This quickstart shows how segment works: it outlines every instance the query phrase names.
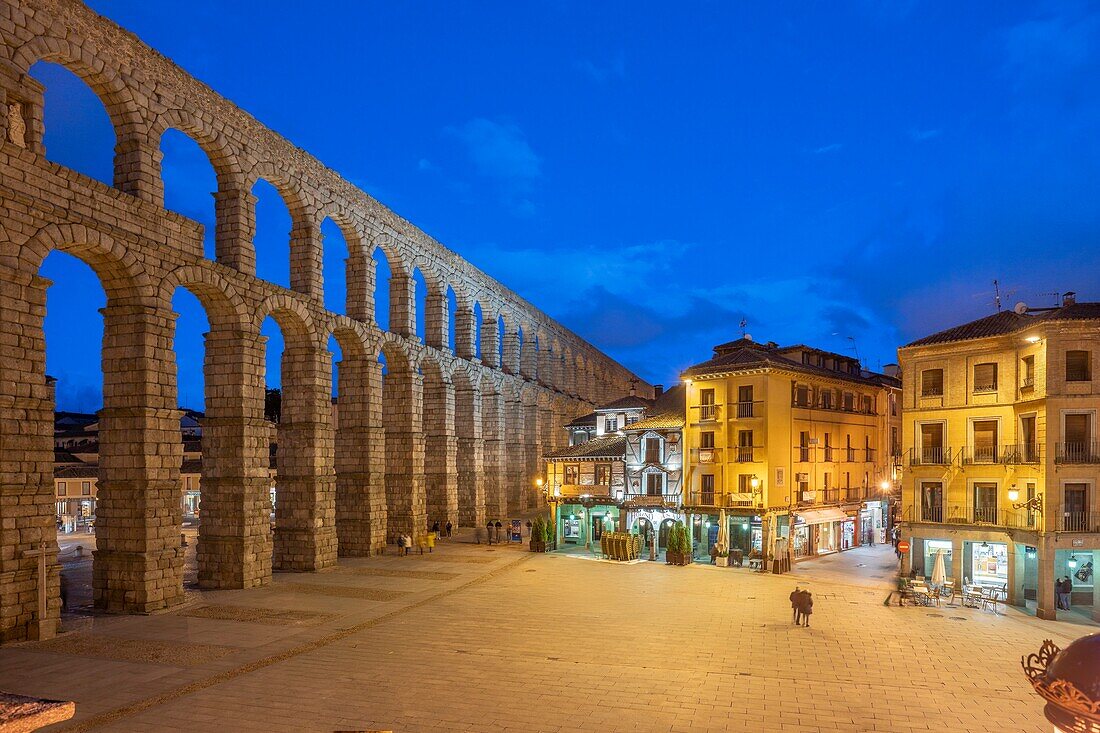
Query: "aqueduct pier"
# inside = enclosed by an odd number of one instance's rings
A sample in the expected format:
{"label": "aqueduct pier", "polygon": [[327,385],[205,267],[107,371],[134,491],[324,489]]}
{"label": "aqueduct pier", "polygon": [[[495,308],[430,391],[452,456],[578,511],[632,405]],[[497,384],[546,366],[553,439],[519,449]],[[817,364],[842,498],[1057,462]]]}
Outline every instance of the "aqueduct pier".
{"label": "aqueduct pier", "polygon": [[[312,571],[376,551],[395,533],[423,534],[432,520],[469,526],[539,505],[533,485],[542,451],[561,444],[560,423],[630,388],[632,373],[221,97],[120,27],[71,0],[3,0],[0,4],[0,468],[0,642],[53,635],[60,613],[53,474],[53,389],[45,372],[44,317],[48,282],[38,273],[45,256],[55,249],[75,256],[94,269],[106,294],[102,363],[104,378],[93,586],[95,606],[109,612],[148,613],[180,603],[184,593],[179,472],[182,454],[175,375],[173,294],[181,287],[196,295],[206,311],[202,516],[197,552],[199,585],[208,588],[243,588],[269,583],[273,570]],[[45,160],[42,86],[27,72],[40,59],[61,64],[79,76],[103,101],[116,135],[113,187]],[[164,208],[160,140],[168,128],[186,133],[207,153],[217,175],[215,259],[204,258],[202,226]],[[256,278],[254,185],[260,178],[276,186],[292,215],[290,288]],[[259,327],[271,316],[284,334],[275,527],[269,522],[269,424],[264,417],[264,340]],[[346,313],[323,308],[321,223],[327,218],[338,224],[348,245]],[[391,267],[389,329],[374,324],[375,252],[380,247]],[[426,284],[423,339],[417,337],[414,276],[419,270]],[[331,335],[340,345],[337,419],[331,408]],[[46,547],[46,614],[40,618],[37,548]],[[447,287],[454,292],[454,350],[450,349]]]}

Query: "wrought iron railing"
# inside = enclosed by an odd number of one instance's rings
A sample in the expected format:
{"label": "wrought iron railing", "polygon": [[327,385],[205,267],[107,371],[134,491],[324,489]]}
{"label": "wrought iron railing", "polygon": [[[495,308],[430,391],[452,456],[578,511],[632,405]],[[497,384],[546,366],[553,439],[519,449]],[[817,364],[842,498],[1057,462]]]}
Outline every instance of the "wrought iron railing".
{"label": "wrought iron railing", "polygon": [[1081,441],[1075,441],[1056,444],[1056,463],[1069,464],[1085,464],[1100,463],[1100,442],[1093,441],[1089,442]]}
{"label": "wrought iron railing", "polygon": [[950,447],[936,446],[921,446],[923,447],[910,449],[910,466],[931,465],[945,465],[950,464],[952,453]]}

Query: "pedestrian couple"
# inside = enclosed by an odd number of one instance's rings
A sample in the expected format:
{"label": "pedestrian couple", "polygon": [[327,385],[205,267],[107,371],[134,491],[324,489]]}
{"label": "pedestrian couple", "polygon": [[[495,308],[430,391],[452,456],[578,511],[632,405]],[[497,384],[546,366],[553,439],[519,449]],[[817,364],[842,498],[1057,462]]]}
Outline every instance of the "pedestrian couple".
{"label": "pedestrian couple", "polygon": [[1071,610],[1071,599],[1073,583],[1070,577],[1066,576],[1055,580],[1056,604],[1057,608],[1063,610]]}
{"label": "pedestrian couple", "polygon": [[812,613],[813,603],[813,597],[809,590],[802,590],[797,586],[789,597],[791,602],[794,624],[802,626],[809,627],[809,618]]}
{"label": "pedestrian couple", "polygon": [[399,550],[399,555],[409,555],[413,542],[412,538],[407,534],[400,534],[397,541]]}

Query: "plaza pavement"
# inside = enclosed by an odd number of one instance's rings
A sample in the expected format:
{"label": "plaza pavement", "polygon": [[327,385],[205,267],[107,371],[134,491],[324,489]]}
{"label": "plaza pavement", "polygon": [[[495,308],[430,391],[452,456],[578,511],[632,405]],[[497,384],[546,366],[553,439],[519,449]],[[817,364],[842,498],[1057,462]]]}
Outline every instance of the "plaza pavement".
{"label": "plaza pavement", "polygon": [[[1049,637],[1060,645],[1097,628],[1079,617],[1076,624],[1041,621],[1012,609],[1000,615],[974,609],[885,607],[895,559],[890,547],[857,550],[800,564],[785,577],[706,566],[676,568],[654,563],[623,565],[451,541],[430,555],[346,560],[329,573],[278,574],[270,587],[245,591],[189,592],[185,607],[158,616],[68,618],[67,627],[77,629],[54,640],[0,648],[0,690],[77,701],[77,718],[49,730],[144,731],[582,731],[975,731],[1048,731],[1040,701],[1023,678],[1019,659]],[[787,595],[796,583],[813,590],[816,600],[810,629],[793,627]]]}

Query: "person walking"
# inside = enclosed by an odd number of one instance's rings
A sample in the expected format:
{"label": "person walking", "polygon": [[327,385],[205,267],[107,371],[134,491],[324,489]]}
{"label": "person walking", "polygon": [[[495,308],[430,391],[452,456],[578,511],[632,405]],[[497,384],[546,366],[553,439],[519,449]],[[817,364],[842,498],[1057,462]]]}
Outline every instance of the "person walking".
{"label": "person walking", "polygon": [[813,611],[813,600],[812,593],[808,590],[802,592],[802,602],[800,610],[803,620],[803,626],[809,627],[809,618]]}
{"label": "person walking", "polygon": [[427,546],[429,554],[432,554],[436,539],[436,534],[432,533],[429,533],[427,539]]}
{"label": "person walking", "polygon": [[445,526],[446,532],[446,537],[449,538],[452,536],[452,530],[453,526],[451,521],[447,521]]}
{"label": "person walking", "polygon": [[802,592],[797,585],[790,595],[789,599],[791,603],[793,624],[794,622],[797,626],[800,621],[800,617],[799,608]]}
{"label": "person walking", "polygon": [[403,535],[404,553],[407,557],[411,553],[412,545],[412,537],[407,533]]}

